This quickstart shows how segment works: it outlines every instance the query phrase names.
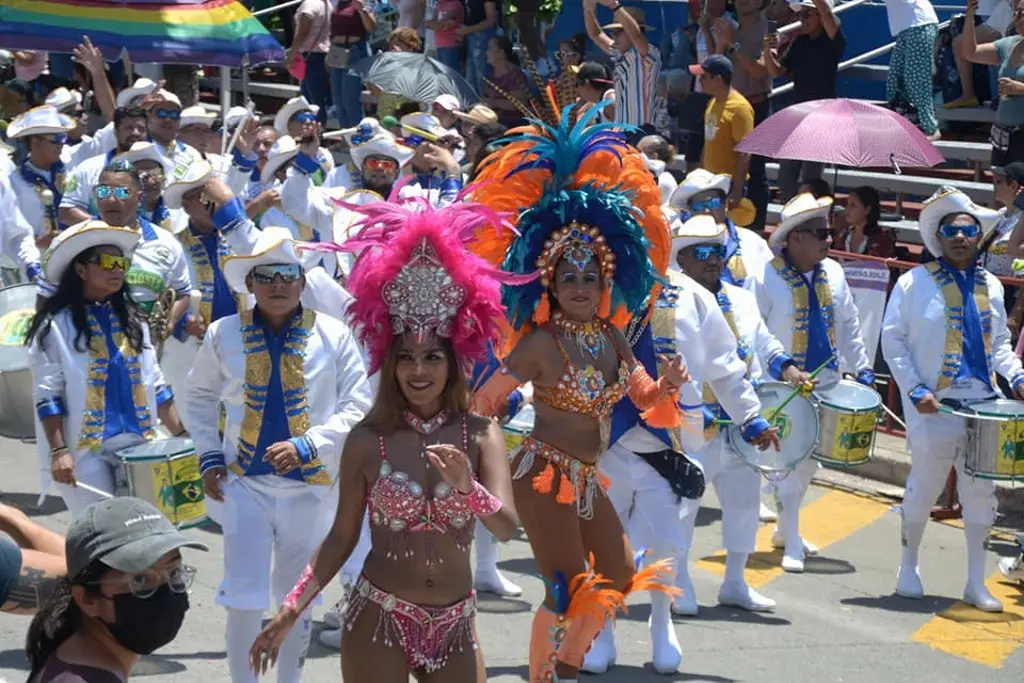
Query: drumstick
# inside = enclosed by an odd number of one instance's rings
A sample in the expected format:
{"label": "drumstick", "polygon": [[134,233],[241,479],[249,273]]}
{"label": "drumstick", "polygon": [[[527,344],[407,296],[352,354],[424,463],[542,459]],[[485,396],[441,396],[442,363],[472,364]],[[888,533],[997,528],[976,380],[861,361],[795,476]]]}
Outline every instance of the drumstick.
{"label": "drumstick", "polygon": [[88,485],[81,482],[76,482],[76,487],[84,490],[99,496],[106,499],[111,499],[115,496],[107,492]]}
{"label": "drumstick", "polygon": [[[803,389],[803,385],[797,385],[794,389],[784,401],[776,409],[770,409],[771,416],[766,415],[769,422],[773,420],[775,416],[779,414]],[[807,382],[813,381],[835,358],[834,354],[824,362],[809,375]]]}
{"label": "drumstick", "polygon": [[440,141],[439,137],[433,134],[415,127],[406,124],[402,124],[401,128],[407,129],[418,135],[431,142],[436,143]]}

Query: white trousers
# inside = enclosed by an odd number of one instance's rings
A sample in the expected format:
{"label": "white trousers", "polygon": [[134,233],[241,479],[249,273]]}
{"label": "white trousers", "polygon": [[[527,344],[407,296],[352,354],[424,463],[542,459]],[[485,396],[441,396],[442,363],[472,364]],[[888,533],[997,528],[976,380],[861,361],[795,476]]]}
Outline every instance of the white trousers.
{"label": "white trousers", "polygon": [[647,548],[649,561],[676,557],[685,548],[680,522],[684,506],[688,501],[680,503],[666,480],[641,458],[621,445],[615,443],[600,459],[599,468],[611,481],[608,495],[634,548]]}
{"label": "white trousers", "polygon": [[964,474],[966,436],[966,423],[964,418],[943,414],[919,416],[920,424],[909,433],[908,444],[912,459],[911,471],[908,477],[903,504],[904,519],[911,523],[925,523],[929,518],[930,512],[945,484],[951,467],[956,467],[958,492],[963,512],[963,523],[991,526],[995,520],[997,504],[995,496],[995,483],[989,480],[977,479]]}
{"label": "white trousers", "polygon": [[[74,467],[74,475],[76,480],[99,490],[114,494],[116,485],[116,468],[97,453],[90,452],[82,454],[78,457]],[[56,488],[72,517],[77,518],[85,508],[93,503],[104,499],[103,497],[79,487],[73,487],[59,483],[55,483]]]}
{"label": "white trousers", "polygon": [[771,493],[781,499],[789,497],[796,497],[800,499],[805,495],[815,475],[821,466],[819,462],[811,457],[809,457],[802,461],[782,480],[769,482],[769,489]]}
{"label": "white trousers", "polygon": [[[714,485],[721,507],[723,544],[726,551],[747,554],[754,552],[759,521],[761,475],[741,460],[728,445],[726,435],[722,432],[702,450],[689,456],[703,468],[707,485]],[[700,500],[683,500],[683,540],[685,549],[691,547],[696,517],[700,506]]]}

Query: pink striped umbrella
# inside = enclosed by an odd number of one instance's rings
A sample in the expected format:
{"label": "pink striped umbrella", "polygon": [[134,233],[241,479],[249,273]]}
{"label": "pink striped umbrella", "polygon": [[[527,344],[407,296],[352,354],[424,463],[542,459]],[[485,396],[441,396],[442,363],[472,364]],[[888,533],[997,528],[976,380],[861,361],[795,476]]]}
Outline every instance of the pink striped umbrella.
{"label": "pink striped umbrella", "polygon": [[945,161],[940,152],[911,122],[893,111],[864,101],[848,99],[827,99],[794,104],[774,114],[760,124],[735,147],[736,151],[751,153],[770,158],[812,161],[853,167],[902,166],[933,166]]}

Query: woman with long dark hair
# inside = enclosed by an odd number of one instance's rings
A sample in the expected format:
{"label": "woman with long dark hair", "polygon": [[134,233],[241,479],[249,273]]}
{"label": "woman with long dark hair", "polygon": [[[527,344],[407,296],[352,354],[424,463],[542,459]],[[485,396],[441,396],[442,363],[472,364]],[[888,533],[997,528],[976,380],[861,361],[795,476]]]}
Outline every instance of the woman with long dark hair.
{"label": "woman with long dark hair", "polygon": [[114,451],[154,438],[157,414],[174,436],[185,433],[173,404],[173,397],[163,378],[147,326],[127,292],[126,274],[141,233],[128,228],[112,227],[101,221],[86,221],[59,234],[43,257],[44,278],[57,285],[54,294],[42,302],[28,329],[30,367],[33,374],[37,445],[44,492],[53,481],[73,517],[101,497],[76,485],[80,482],[113,495],[115,489]]}
{"label": "woman with long dark hair", "polygon": [[847,198],[845,214],[846,228],[840,233],[836,242],[837,248],[843,251],[885,258],[895,258],[896,243],[891,231],[880,226],[881,204],[879,193],[871,186],[862,186],[852,190]]}
{"label": "woman with long dark hair", "polygon": [[153,504],[137,498],[120,498],[94,503],[85,514],[71,523],[64,545],[67,567],[46,604],[37,612],[28,630],[25,649],[30,668],[28,683],[72,680],[87,683],[118,683],[127,679],[140,656],[147,655],[174,640],[189,608],[188,590],[196,570],[182,563],[180,548],[208,549],[178,532]]}

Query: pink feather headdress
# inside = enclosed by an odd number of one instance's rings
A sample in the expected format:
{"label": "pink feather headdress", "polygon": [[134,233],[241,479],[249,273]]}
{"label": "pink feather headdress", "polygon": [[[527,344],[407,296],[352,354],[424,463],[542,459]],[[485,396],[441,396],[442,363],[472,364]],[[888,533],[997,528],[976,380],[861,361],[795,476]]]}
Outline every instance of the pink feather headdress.
{"label": "pink feather headdress", "polygon": [[363,216],[357,225],[366,226],[342,245],[320,243],[316,248],[352,252],[359,254],[345,285],[354,298],[348,313],[356,327],[359,340],[370,350],[370,374],[379,369],[397,334],[411,333],[420,338],[433,334],[450,339],[459,362],[467,367],[487,357],[488,345],[497,341],[504,312],[501,302],[500,284],[517,282],[520,278],[500,271],[467,249],[466,244],[487,223],[500,231],[506,223],[499,214],[479,204],[467,202],[457,202],[445,208],[432,209],[424,198],[416,198],[398,202],[376,202],[364,206],[344,205]]}

